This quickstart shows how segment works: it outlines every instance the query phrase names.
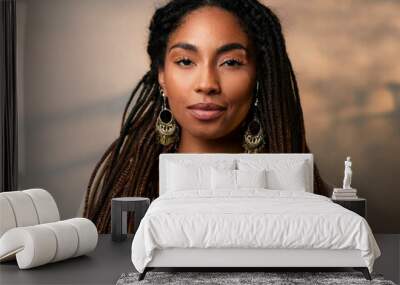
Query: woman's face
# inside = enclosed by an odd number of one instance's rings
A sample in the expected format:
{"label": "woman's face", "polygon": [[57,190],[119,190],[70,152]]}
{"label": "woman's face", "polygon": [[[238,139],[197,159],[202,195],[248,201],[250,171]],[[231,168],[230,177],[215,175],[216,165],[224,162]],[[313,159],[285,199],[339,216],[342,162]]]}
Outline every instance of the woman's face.
{"label": "woman's face", "polygon": [[[256,71],[253,47],[247,35],[242,29],[236,17],[228,11],[215,7],[203,7],[186,15],[181,24],[169,37],[166,51],[164,68],[159,70],[159,82],[168,98],[168,103],[173,115],[181,127],[183,132],[189,132],[192,136],[204,139],[216,139],[226,136],[236,129],[245,118],[251,105],[255,83]],[[209,105],[196,105],[200,103],[212,103],[211,107],[219,110],[209,110]]]}

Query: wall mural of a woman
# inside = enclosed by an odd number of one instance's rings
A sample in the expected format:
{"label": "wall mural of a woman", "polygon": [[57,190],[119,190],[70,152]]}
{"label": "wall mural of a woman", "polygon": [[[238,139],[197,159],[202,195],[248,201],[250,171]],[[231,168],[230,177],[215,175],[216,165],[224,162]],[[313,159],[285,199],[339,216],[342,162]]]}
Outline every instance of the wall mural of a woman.
{"label": "wall mural of a woman", "polygon": [[[112,197],[127,196],[143,196],[153,199],[158,197],[158,157],[160,153],[178,152],[183,153],[240,153],[244,152],[279,153],[310,153],[306,140],[302,109],[295,74],[286,50],[285,41],[278,17],[267,7],[255,0],[174,0],[156,10],[151,20],[147,51],[150,58],[150,68],[137,85],[127,103],[123,114],[120,135],[108,148],[96,166],[90,179],[85,199],[84,216],[94,221],[100,233],[110,232],[110,202]],[[332,187],[322,180],[317,168],[314,164],[314,193],[329,196]]]}

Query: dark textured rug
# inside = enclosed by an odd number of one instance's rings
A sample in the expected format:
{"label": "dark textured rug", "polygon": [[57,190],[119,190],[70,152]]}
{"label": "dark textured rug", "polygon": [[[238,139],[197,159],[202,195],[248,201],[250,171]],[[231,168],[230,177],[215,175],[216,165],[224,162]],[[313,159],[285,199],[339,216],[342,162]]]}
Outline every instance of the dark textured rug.
{"label": "dark textured rug", "polygon": [[146,274],[145,279],[138,281],[139,273],[130,273],[122,274],[116,284],[121,285],[148,284],[157,284],[161,285],[166,284],[178,285],[191,284],[211,284],[215,285],[220,284],[226,285],[239,284],[251,284],[286,285],[309,284],[326,284],[330,285],[363,284],[396,285],[393,281],[385,280],[381,274],[371,274],[372,280],[366,280],[361,272],[163,272],[151,271]]}

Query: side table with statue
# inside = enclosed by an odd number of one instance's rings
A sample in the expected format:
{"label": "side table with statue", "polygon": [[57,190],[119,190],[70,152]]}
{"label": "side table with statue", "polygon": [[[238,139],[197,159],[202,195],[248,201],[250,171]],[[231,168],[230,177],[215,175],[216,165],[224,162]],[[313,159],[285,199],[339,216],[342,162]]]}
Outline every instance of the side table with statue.
{"label": "side table with statue", "polygon": [[345,169],[344,171],[343,188],[334,188],[332,195],[332,201],[356,213],[365,218],[367,217],[366,209],[367,203],[366,199],[357,196],[357,189],[351,187],[351,182],[353,173],[352,168],[352,163],[351,158],[349,155],[344,163]]}

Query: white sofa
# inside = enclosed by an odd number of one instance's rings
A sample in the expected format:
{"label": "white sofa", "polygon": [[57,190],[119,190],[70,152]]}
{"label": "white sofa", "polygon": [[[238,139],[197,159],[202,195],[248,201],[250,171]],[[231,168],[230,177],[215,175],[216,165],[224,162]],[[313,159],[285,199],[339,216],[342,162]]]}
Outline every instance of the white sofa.
{"label": "white sofa", "polygon": [[98,236],[96,227],[90,220],[83,218],[76,218],[60,221],[60,217],[57,205],[49,192],[43,189],[27,189],[29,190],[5,192],[0,193],[0,214],[1,218],[0,229],[0,262],[8,261],[16,259],[20,269],[27,269],[54,262],[60,261],[65,259],[82,255],[94,250],[97,244]]}

